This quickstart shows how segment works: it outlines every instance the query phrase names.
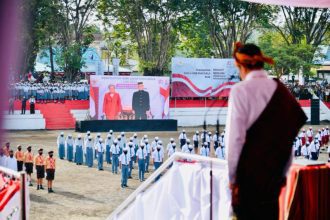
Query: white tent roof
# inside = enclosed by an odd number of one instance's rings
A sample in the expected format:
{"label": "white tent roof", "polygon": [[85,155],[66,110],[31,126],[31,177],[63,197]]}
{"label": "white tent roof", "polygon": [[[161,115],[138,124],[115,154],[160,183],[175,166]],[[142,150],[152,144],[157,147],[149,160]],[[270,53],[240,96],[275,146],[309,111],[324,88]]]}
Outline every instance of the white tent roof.
{"label": "white tent roof", "polygon": [[288,6],[303,7],[322,8],[330,8],[330,1],[328,0],[242,0],[245,1],[264,4],[281,5]]}

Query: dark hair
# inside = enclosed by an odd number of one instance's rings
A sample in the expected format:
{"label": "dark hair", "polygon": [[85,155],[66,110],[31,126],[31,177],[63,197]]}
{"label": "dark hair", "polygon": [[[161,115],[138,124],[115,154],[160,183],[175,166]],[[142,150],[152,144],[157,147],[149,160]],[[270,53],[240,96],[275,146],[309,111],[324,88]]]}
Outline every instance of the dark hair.
{"label": "dark hair", "polygon": [[[243,46],[239,48],[237,52],[251,56],[257,55],[261,55],[262,54],[260,48],[254,44],[250,43],[246,44],[243,45]],[[260,61],[259,61],[254,64],[245,64],[245,66],[249,69],[259,69],[264,68],[264,62]]]}

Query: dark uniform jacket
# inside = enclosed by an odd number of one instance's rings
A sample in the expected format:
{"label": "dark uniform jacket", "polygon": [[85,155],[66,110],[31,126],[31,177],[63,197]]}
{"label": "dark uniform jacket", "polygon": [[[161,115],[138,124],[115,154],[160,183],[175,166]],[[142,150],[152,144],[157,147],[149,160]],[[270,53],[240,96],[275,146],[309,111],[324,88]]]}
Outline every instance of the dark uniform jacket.
{"label": "dark uniform jacket", "polygon": [[149,110],[150,110],[150,104],[149,93],[145,91],[141,90],[142,91],[137,91],[133,93],[132,106],[133,110],[137,113],[144,113]]}

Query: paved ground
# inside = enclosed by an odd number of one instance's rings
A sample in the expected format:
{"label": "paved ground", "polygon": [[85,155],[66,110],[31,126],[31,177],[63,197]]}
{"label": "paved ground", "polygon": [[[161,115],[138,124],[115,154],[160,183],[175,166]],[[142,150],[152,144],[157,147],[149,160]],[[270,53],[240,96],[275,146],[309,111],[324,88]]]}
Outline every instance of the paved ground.
{"label": "paved ground", "polygon": [[[29,188],[31,201],[30,218],[34,220],[53,219],[68,219],[72,220],[93,219],[104,219],[139,186],[140,182],[138,181],[137,168],[133,170],[133,178],[128,181],[129,187],[124,189],[120,187],[121,174],[115,175],[111,173],[111,167],[105,164],[105,171],[98,171],[95,167],[96,161],[93,168],[89,168],[85,166],[78,166],[65,160],[61,160],[57,159],[57,167],[54,185],[55,194],[48,194],[46,189],[37,191],[35,185]],[[42,147],[46,152],[51,149],[55,151],[55,155],[57,156],[56,138],[60,131],[13,131],[7,133],[5,138],[11,142],[13,147],[20,143],[25,151],[27,145],[32,145],[35,154],[38,148]],[[166,145],[170,137],[177,138],[179,132],[148,132],[149,140],[157,136],[161,138]],[[192,139],[193,132],[197,129],[202,130],[201,128],[187,128],[188,136]],[[327,154],[322,153],[319,160],[327,160]],[[65,134],[72,133],[74,137],[78,134],[71,130],[66,130]],[[138,133],[138,137],[142,137],[144,133]],[[134,133],[129,133],[125,134],[129,137]],[[102,133],[102,137],[106,137],[106,133]],[[35,173],[33,177],[35,180]]]}

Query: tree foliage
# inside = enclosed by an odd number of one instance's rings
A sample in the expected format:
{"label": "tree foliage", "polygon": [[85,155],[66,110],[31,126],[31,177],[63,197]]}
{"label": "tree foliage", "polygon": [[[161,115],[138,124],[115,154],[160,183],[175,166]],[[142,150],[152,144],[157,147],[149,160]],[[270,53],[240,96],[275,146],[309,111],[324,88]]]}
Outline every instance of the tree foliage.
{"label": "tree foliage", "polygon": [[236,41],[246,42],[250,38],[252,33],[267,23],[272,17],[275,9],[273,7],[260,4],[254,4],[237,0],[224,0],[220,1],[216,0],[190,0],[189,9],[188,13],[195,17],[196,17],[205,24],[209,31],[209,35],[213,46],[213,50],[216,56],[216,57],[225,58],[232,57],[233,45]]}
{"label": "tree foliage", "polygon": [[105,23],[109,23],[116,24],[120,23],[125,25],[131,37],[137,43],[137,52],[139,56],[140,65],[145,75],[162,75],[167,71],[169,61],[174,52],[174,48],[177,37],[173,27],[179,14],[178,7],[179,0],[164,0],[166,1],[151,0],[147,1],[143,0],[115,0],[111,1],[105,0],[100,0],[99,7],[99,13]]}
{"label": "tree foliage", "polygon": [[312,64],[310,61],[314,58],[313,46],[305,43],[303,44],[287,44],[280,35],[279,33],[275,32],[266,32],[261,36],[259,40],[259,44],[264,53],[269,56],[274,58],[275,62],[275,66],[268,66],[267,68],[271,70],[273,74],[279,78],[283,75],[286,75],[290,73],[298,74],[302,71],[302,75],[306,76],[313,75],[310,71]]}

